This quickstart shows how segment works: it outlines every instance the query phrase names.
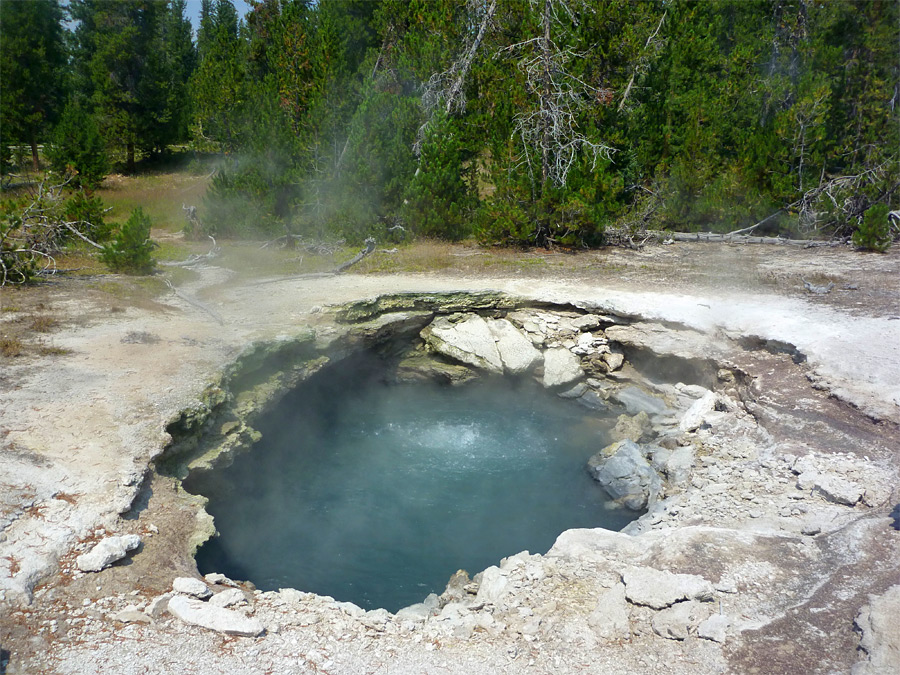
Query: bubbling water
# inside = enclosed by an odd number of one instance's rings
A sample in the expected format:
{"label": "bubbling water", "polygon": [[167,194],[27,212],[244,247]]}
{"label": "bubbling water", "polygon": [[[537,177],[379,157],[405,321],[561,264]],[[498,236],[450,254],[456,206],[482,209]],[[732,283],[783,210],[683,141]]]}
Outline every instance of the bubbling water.
{"label": "bubbling water", "polygon": [[474,573],[520,551],[546,552],[563,530],[579,527],[622,528],[639,514],[614,507],[584,469],[585,461],[605,444],[612,421],[547,392],[530,380],[490,379],[459,387],[384,383],[377,359],[359,357],[320,372],[293,392],[257,424],[264,438],[229,467],[188,478],[186,489],[209,497],[207,511],[213,515],[219,535],[202,546],[196,558],[201,572],[215,571],[250,581],[263,590],[291,587],[353,602],[367,609],[382,607],[392,611],[423,600],[430,591],[440,593],[451,575],[460,567]]}

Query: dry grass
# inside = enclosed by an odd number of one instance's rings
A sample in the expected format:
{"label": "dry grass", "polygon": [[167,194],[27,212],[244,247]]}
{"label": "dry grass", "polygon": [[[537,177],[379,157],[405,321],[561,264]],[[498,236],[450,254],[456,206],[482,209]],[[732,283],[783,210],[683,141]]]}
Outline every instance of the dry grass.
{"label": "dry grass", "polygon": [[58,325],[58,321],[54,318],[46,315],[39,315],[34,317],[30,326],[31,330],[44,333],[49,332]]}
{"label": "dry grass", "polygon": [[37,353],[42,356],[62,356],[71,354],[72,350],[52,345],[48,345],[40,342],[37,347]]}
{"label": "dry grass", "polygon": [[18,338],[5,336],[0,338],[0,354],[4,357],[13,357],[20,356],[23,351],[23,344]]}

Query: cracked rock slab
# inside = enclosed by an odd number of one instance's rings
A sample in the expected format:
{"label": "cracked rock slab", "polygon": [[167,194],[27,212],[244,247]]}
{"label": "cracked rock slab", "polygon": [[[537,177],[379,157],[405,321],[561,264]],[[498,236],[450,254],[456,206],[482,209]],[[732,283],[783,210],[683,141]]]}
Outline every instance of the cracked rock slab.
{"label": "cracked rock slab", "polygon": [[678,574],[646,567],[634,567],[625,570],[622,574],[627,599],[632,603],[658,609],[663,609],[683,600],[711,600],[714,596],[714,588],[710,582],[698,575]]}
{"label": "cracked rock slab", "polygon": [[211,605],[203,601],[183,596],[177,596],[170,599],[168,603],[168,612],[185,623],[200,626],[220,633],[237,636],[254,637],[263,633],[264,627],[261,622],[253,618],[247,617],[235,611]]}

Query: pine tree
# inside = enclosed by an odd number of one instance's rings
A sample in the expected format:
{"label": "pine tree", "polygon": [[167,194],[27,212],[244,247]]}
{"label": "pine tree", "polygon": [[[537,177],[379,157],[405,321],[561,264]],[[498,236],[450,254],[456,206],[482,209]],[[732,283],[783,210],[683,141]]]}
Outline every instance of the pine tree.
{"label": "pine tree", "polygon": [[33,0],[28,2],[0,2],[0,79],[3,83],[0,98],[0,144],[7,145],[12,142],[24,142],[30,146],[34,171],[39,170],[38,144],[43,140],[60,114],[64,98],[63,77],[67,57],[63,39],[63,12],[58,0]]}

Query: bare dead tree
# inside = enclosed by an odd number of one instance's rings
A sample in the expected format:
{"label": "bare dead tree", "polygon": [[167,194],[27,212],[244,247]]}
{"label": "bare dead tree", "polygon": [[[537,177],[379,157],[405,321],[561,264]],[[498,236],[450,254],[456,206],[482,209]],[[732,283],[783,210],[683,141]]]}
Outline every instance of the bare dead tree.
{"label": "bare dead tree", "polygon": [[30,199],[20,212],[8,215],[0,223],[0,286],[25,283],[34,275],[52,273],[57,269],[55,257],[72,235],[101,251],[104,247],[90,239],[85,233],[89,231],[92,224],[84,221],[68,220],[63,212],[63,189],[74,179],[74,174],[60,177],[53,174],[46,174],[34,190]]}
{"label": "bare dead tree", "polygon": [[624,91],[617,109],[620,113],[625,107],[629,96],[633,87],[636,77],[645,74],[649,69],[653,56],[661,50],[664,44],[664,40],[657,39],[667,14],[667,9],[663,14],[655,30],[651,33],[646,42],[643,49],[634,66],[628,83]]}
{"label": "bare dead tree", "polygon": [[856,225],[866,210],[875,203],[888,201],[900,186],[900,180],[892,180],[873,197],[867,195],[874,186],[885,183],[888,178],[897,176],[898,162],[895,157],[855,175],[842,175],[826,179],[823,174],[817,186],[808,190],[797,200],[785,208],[797,212],[801,229],[805,232],[816,232],[825,229],[833,229],[835,235],[846,235],[847,225]]}
{"label": "bare dead tree", "polygon": [[[428,128],[432,123],[436,112],[440,109],[447,115],[464,112],[466,105],[464,93],[465,82],[473,61],[493,20],[496,10],[497,0],[491,0],[490,4],[484,9],[476,35],[466,46],[461,55],[446,71],[433,74],[425,85],[421,99],[421,103],[427,118],[417,132],[417,139],[413,147],[414,153],[419,157]],[[466,9],[469,16],[477,17],[484,7],[483,3],[476,0],[467,0]]]}
{"label": "bare dead tree", "polygon": [[[554,25],[562,32],[564,24],[558,12],[563,9],[571,21],[577,24],[578,17],[564,0],[531,0],[532,7],[541,2],[540,35],[506,47],[503,51],[520,54],[517,64],[525,76],[527,88],[537,96],[537,107],[516,114],[513,135],[522,141],[522,151],[518,166],[527,170],[532,180],[532,192],[537,195],[548,185],[565,186],[570,168],[581,153],[590,157],[594,169],[599,159],[610,159],[615,149],[603,141],[587,137],[578,127],[578,117],[591,100],[596,100],[606,93],[602,88],[586,82],[574,75],[568,66],[572,61],[584,56],[572,48],[560,46],[553,36]],[[541,186],[536,185],[534,167],[539,155]]]}

